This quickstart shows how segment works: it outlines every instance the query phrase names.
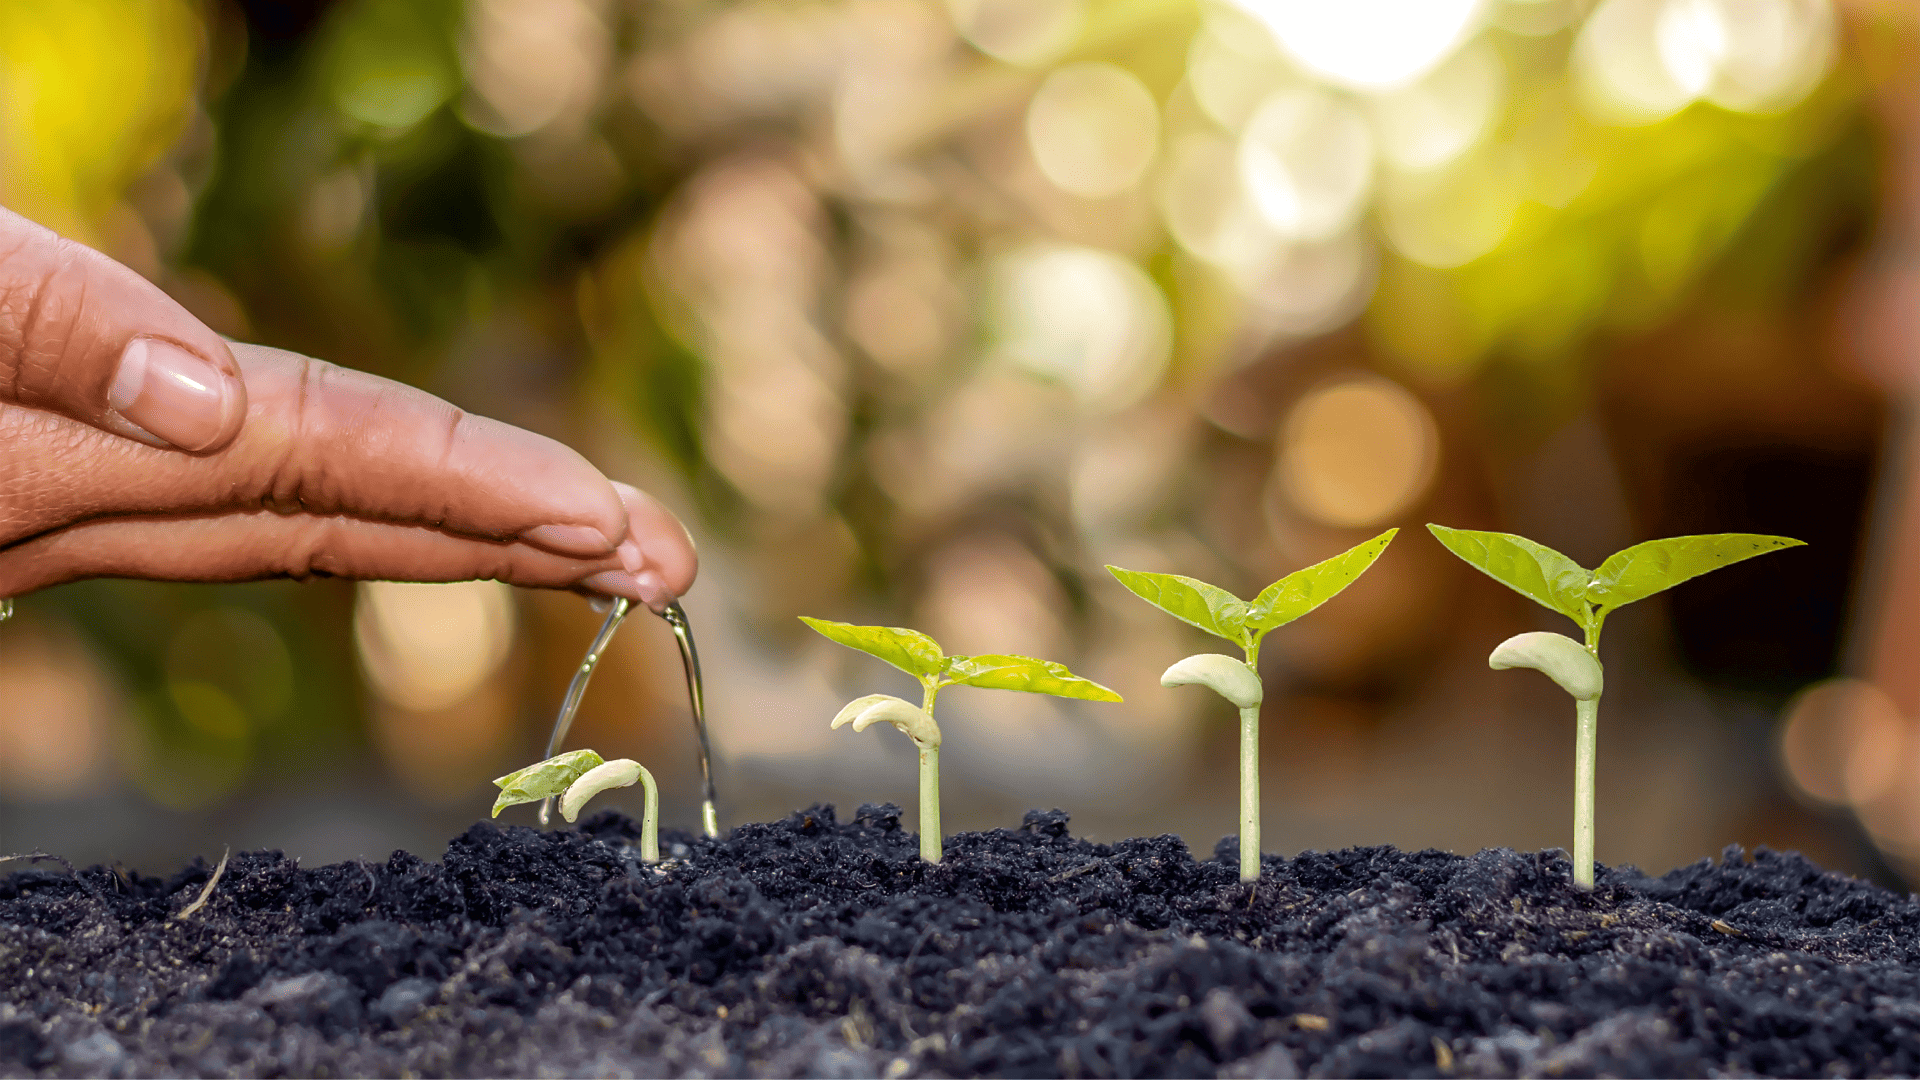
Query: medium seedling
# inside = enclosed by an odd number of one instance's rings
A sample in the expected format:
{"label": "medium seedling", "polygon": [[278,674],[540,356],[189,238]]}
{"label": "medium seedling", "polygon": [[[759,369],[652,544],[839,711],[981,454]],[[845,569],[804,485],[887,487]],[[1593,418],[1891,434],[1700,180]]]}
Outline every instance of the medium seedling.
{"label": "medium seedling", "polygon": [[1446,547],[1469,564],[1539,604],[1572,619],[1584,631],[1584,646],[1561,634],[1542,632],[1521,633],[1498,645],[1488,660],[1493,669],[1525,667],[1544,672],[1575,699],[1577,716],[1573,872],[1575,883],[1585,889],[1594,885],[1595,770],[1597,739],[1597,705],[1604,687],[1598,647],[1605,618],[1615,609],[1655,594],[1707,572],[1769,552],[1803,545],[1802,541],[1778,536],[1736,533],[1683,536],[1649,541],[1617,552],[1591,572],[1559,552],[1514,534],[1454,529],[1432,524],[1427,526]]}
{"label": "medium seedling", "polygon": [[1260,874],[1259,725],[1263,693],[1257,665],[1261,640],[1269,631],[1297,619],[1339,593],[1361,575],[1390,544],[1398,530],[1394,528],[1342,554],[1289,575],[1270,585],[1250,602],[1216,586],[1185,576],[1128,570],[1111,565],[1106,568],[1132,592],[1175,617],[1242,647],[1245,661],[1213,652],[1190,656],[1169,667],[1161,679],[1163,686],[1203,685],[1215,690],[1240,710],[1240,868],[1242,880],[1257,880]]}
{"label": "medium seedling", "polygon": [[1090,701],[1121,702],[1121,696],[1104,686],[1072,674],[1063,664],[1023,656],[996,654],[949,657],[931,637],[910,629],[879,626],[860,626],[800,616],[804,623],[830,640],[877,657],[916,678],[924,690],[920,707],[893,695],[871,694],[848,703],[831,722],[834,729],[850,724],[857,733],[878,722],[891,723],[912,739],[918,751],[920,851],[924,861],[938,863],[942,856],[938,767],[941,732],[931,713],[941,688],[958,685],[1029,692]]}
{"label": "medium seedling", "polygon": [[600,792],[641,783],[645,794],[641,839],[641,861],[652,864],[659,861],[658,826],[658,789],[649,771],[631,759],[604,760],[593,750],[578,750],[561,754],[493,780],[501,790],[491,813],[496,819],[504,808],[523,803],[538,802],[558,796],[561,814],[568,823],[575,822],[585,803]]}

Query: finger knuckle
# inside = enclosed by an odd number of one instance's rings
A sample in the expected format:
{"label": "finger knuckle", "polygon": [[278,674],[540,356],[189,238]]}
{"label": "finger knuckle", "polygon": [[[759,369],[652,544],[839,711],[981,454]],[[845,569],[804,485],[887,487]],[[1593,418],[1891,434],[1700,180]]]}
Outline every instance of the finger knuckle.
{"label": "finger knuckle", "polygon": [[62,372],[80,334],[94,252],[63,238],[54,238],[24,261],[21,271],[0,279],[0,385],[10,399],[29,405],[43,405],[57,398],[62,390]]}

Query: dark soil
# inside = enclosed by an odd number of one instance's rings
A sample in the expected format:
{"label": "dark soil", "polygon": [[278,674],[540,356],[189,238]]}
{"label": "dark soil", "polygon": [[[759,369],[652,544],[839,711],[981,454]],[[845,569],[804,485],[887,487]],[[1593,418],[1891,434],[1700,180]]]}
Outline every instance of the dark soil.
{"label": "dark soil", "polygon": [[75,875],[45,864],[0,878],[0,1073],[35,1075],[395,1075],[1152,1076],[1863,1075],[1920,1073],[1920,902],[1762,849],[1648,878],[1629,868],[1606,871],[1592,894],[1573,889],[1563,855],[1490,850],[1471,856],[1370,848],[1269,859],[1257,891],[1238,881],[1232,841],[1201,862],[1174,836],[1097,845],[1069,837],[1065,813],[1030,814],[1019,829],[953,836],[942,865],[923,865],[895,807],[863,807],[850,825],[823,806],[714,841],[673,834],[662,845],[678,859],[655,870],[637,862],[632,820],[609,811],[562,832],[475,825],[434,864],[398,851],[388,861],[304,869],[276,852],[236,853],[205,907],[179,920],[213,870],[199,863],[165,880],[95,867]]}

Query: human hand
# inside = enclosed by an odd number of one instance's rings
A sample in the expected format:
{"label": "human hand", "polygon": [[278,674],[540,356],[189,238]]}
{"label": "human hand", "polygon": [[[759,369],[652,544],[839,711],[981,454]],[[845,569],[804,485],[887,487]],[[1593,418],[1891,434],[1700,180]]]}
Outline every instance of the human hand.
{"label": "human hand", "polygon": [[94,576],[206,582],[317,576],[435,581],[493,578],[524,586],[566,588],[628,597],[659,610],[691,585],[698,563],[685,529],[662,505],[637,489],[610,482],[573,450],[542,436],[468,413],[405,385],[270,348],[227,344],[145,279],[100,255],[0,209],[0,597]]}

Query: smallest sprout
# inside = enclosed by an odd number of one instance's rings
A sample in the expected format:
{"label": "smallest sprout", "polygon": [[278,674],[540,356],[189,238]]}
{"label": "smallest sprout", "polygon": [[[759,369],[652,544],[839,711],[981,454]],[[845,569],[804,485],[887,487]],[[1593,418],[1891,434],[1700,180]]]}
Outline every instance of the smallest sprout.
{"label": "smallest sprout", "polygon": [[579,750],[556,756],[493,780],[501,790],[491,813],[495,817],[508,806],[559,797],[562,816],[570,823],[576,821],[580,811],[592,797],[604,791],[641,783],[645,794],[641,840],[641,860],[647,863],[659,862],[657,784],[649,771],[632,759],[604,760],[593,750]]}

